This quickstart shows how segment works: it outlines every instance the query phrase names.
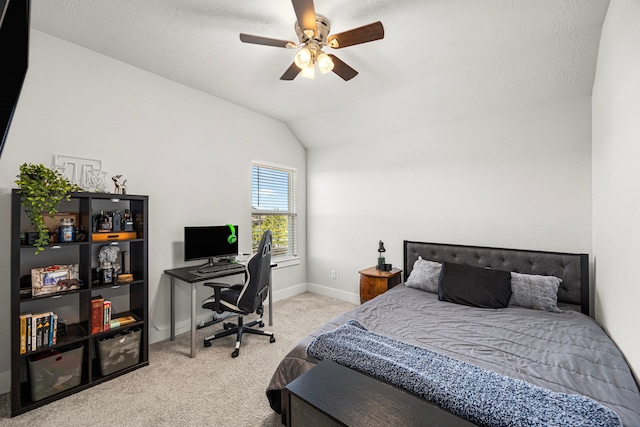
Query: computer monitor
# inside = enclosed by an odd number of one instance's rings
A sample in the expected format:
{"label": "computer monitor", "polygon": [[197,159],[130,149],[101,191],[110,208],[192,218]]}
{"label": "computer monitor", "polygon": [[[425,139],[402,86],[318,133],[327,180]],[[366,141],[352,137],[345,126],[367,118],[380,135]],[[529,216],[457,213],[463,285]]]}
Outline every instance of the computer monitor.
{"label": "computer monitor", "polygon": [[184,228],[184,260],[187,261],[205,259],[209,261],[205,265],[213,265],[218,259],[234,257],[238,254],[238,225],[227,224],[223,226],[188,226]]}

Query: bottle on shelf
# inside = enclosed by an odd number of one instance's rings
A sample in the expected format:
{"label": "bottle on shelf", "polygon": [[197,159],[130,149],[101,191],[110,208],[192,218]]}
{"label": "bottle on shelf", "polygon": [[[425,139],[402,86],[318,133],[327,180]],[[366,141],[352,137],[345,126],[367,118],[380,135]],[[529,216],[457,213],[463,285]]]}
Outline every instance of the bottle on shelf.
{"label": "bottle on shelf", "polygon": [[62,218],[60,222],[58,229],[58,242],[64,243],[69,242],[74,242],[76,239],[76,230],[73,218]]}
{"label": "bottle on shelf", "polygon": [[100,211],[96,218],[95,223],[96,221],[96,231],[99,232],[110,232],[111,230],[111,224],[107,215],[105,215],[104,211]]}

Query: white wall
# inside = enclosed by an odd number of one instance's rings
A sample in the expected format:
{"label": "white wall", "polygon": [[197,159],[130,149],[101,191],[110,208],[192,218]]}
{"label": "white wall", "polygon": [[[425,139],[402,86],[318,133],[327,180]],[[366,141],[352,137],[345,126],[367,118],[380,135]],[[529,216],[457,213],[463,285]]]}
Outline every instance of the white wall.
{"label": "white wall", "polygon": [[593,250],[595,259],[596,319],[603,326],[625,355],[637,378],[640,376],[640,343],[637,330],[640,320],[637,303],[640,299],[640,276],[638,270],[640,255],[640,168],[638,164],[640,157],[640,68],[640,3],[636,0],[612,0],[603,29],[593,94]]}
{"label": "white wall", "polygon": [[[309,150],[307,159],[308,197],[308,279],[315,291],[335,295],[348,295],[355,302],[359,293],[358,270],[376,264],[378,239],[385,242],[387,261],[401,267],[403,256],[402,241],[407,240],[588,253],[591,249],[591,147],[590,97],[586,96],[557,102],[423,127],[415,127],[399,133],[328,148]],[[330,280],[330,270],[336,270],[336,280]]]}
{"label": "white wall", "polygon": [[[169,280],[162,271],[182,264],[182,234],[184,225],[239,224],[240,251],[251,252],[250,229],[250,161],[256,159],[297,167],[299,176],[300,265],[274,270],[274,293],[276,298],[305,286],[306,151],[283,123],[37,31],[32,29],[30,67],[10,133],[0,161],[0,318],[0,341],[8,344],[10,339],[10,192],[22,163],[42,163],[50,167],[53,154],[101,160],[109,175],[124,174],[130,194],[149,194],[150,251],[149,256],[150,340],[154,342],[169,337]],[[177,333],[189,330],[190,300],[189,286],[183,285],[177,292]],[[10,365],[9,345],[3,345],[0,351],[0,393],[9,391]],[[211,293],[201,287],[199,297],[203,299]],[[202,310],[199,317],[209,316],[210,312]]]}

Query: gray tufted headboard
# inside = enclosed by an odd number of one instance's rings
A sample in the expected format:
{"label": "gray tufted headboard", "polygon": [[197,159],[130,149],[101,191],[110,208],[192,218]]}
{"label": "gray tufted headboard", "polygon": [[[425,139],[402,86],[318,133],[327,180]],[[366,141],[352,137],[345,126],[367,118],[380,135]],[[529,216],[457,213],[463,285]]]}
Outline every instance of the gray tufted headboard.
{"label": "gray tufted headboard", "polygon": [[589,286],[588,255],[537,251],[446,244],[404,241],[404,279],[408,277],[416,260],[420,256],[424,259],[439,262],[449,262],[516,272],[525,274],[548,275],[556,276],[562,280],[558,293],[558,302],[578,306],[583,314],[589,315]]}

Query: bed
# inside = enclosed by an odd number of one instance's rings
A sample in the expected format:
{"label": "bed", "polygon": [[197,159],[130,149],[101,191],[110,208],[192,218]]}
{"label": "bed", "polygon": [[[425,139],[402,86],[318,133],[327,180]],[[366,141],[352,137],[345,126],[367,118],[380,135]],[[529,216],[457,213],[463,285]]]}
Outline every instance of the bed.
{"label": "bed", "polygon": [[[640,426],[640,394],[634,378],[622,354],[602,329],[589,316],[589,268],[588,255],[404,241],[404,283],[350,311],[333,319],[302,340],[286,355],[273,375],[267,390],[270,405],[276,412],[281,413],[281,390],[290,382],[317,364],[320,360],[306,353],[320,338],[352,321],[381,336],[473,367],[553,393],[584,397],[614,411],[624,426]],[[460,287],[461,281],[472,282],[480,291],[469,291]],[[488,297],[490,307],[495,296],[505,308],[484,308]],[[487,289],[494,293],[493,282],[501,282],[494,295],[487,295]],[[490,275],[488,279],[477,279],[473,274]],[[504,284],[504,274],[508,274],[511,281]],[[509,286],[508,296],[504,295],[505,286]],[[554,297],[549,301],[550,291]]]}

